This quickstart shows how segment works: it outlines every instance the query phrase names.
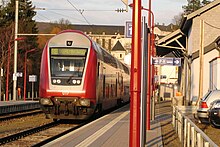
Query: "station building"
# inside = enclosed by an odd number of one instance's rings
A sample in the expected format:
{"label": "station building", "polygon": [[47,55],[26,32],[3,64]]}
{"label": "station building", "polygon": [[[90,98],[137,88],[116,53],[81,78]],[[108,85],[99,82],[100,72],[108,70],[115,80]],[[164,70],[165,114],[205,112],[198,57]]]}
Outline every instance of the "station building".
{"label": "station building", "polygon": [[219,18],[220,10],[220,0],[215,0],[209,4],[188,15],[183,18],[181,25],[179,29],[158,40],[157,45],[157,51],[158,55],[163,56],[172,53],[176,57],[182,58],[183,63],[180,69],[181,77],[177,79],[180,86],[178,90],[182,93],[186,104],[194,99],[199,100],[210,88],[210,79],[209,62],[213,59],[220,56],[220,50],[216,45],[219,39],[220,33],[220,16]]}

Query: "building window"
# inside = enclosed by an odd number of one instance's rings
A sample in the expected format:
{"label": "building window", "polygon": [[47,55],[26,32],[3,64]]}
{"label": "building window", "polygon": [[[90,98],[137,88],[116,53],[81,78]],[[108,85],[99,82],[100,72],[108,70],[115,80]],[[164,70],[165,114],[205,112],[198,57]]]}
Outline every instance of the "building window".
{"label": "building window", "polygon": [[122,58],[122,54],[120,54],[120,58]]}

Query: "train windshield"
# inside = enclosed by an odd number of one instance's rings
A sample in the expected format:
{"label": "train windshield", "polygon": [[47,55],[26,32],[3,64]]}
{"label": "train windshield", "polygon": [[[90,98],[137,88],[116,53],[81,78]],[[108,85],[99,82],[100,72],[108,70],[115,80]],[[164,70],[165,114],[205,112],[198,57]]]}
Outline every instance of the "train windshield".
{"label": "train windshield", "polygon": [[85,65],[86,57],[87,53],[87,49],[81,48],[51,48],[50,50],[51,72],[51,76],[54,77],[82,77]]}

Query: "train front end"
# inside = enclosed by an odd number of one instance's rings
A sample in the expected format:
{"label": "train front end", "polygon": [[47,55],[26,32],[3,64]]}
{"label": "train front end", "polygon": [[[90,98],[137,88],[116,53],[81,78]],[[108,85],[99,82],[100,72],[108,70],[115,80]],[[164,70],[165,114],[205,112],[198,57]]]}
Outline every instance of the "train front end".
{"label": "train front end", "polygon": [[40,94],[40,102],[42,109],[46,115],[46,118],[53,118],[54,120],[61,119],[86,119],[90,117],[94,112],[96,107],[96,69],[97,59],[95,51],[93,49],[91,40],[85,35],[81,32],[69,30],[70,31],[64,31],[50,39],[43,50],[41,63],[40,82],[39,92]]}

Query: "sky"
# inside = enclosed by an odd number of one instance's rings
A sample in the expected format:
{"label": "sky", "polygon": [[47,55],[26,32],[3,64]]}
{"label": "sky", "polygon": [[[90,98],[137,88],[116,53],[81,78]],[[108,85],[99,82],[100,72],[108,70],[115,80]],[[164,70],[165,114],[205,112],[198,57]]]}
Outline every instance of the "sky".
{"label": "sky", "polygon": [[[37,14],[34,19],[41,22],[51,22],[58,21],[63,18],[69,20],[73,24],[77,24],[100,25],[125,25],[126,21],[132,21],[132,9],[128,8],[128,12],[119,13],[114,10],[119,9],[125,9],[126,7],[121,0],[32,0],[33,4],[36,8]],[[168,25],[173,22],[174,16],[179,14],[182,10],[182,6],[187,4],[187,0],[152,0],[152,10],[154,14],[155,18],[155,23],[164,24]],[[142,0],[142,6],[148,9],[148,0]],[[146,11],[142,11],[142,15],[147,16],[148,12]],[[128,0],[128,4],[132,4],[133,0]]]}

